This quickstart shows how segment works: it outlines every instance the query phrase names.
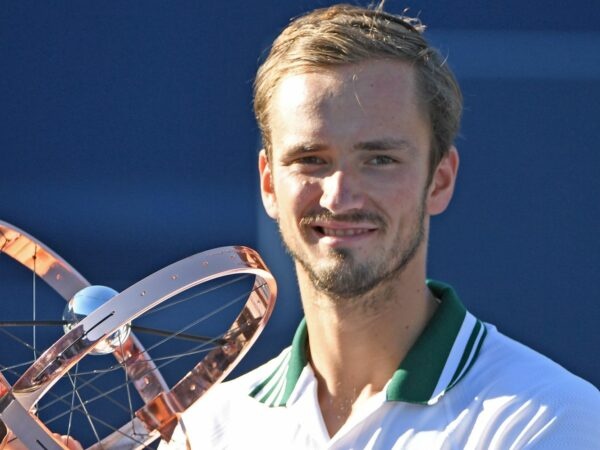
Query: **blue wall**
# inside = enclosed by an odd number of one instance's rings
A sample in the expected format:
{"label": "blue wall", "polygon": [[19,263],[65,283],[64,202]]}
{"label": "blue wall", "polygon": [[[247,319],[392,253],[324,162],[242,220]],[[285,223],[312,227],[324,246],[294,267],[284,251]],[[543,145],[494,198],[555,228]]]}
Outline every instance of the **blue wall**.
{"label": "blue wall", "polygon": [[[242,371],[277,353],[288,342],[300,314],[294,276],[279,244],[276,230],[262,211],[257,192],[256,158],[258,137],[251,110],[251,85],[260,54],[290,17],[328,1],[199,2],[121,1],[95,2],[3,2],[0,11],[0,216],[46,242],[95,284],[107,284],[120,291],[155,270],[192,253],[222,245],[243,244],[259,248],[279,280],[281,290],[277,312],[262,339],[243,364]],[[428,26],[430,39],[444,51],[462,84],[465,97],[464,123],[458,144],[462,160],[456,196],[448,212],[433,220],[430,256],[430,276],[455,284],[468,308],[506,333],[547,354],[577,374],[600,385],[599,338],[600,303],[595,292],[600,266],[600,227],[598,127],[600,116],[600,9],[595,1],[574,0],[567,7],[545,1],[484,3],[464,0],[452,2],[406,1]],[[5,288],[29,280],[11,274],[0,279]],[[3,300],[2,314],[7,316],[22,303]],[[388,2],[390,11],[402,11],[405,2]]]}

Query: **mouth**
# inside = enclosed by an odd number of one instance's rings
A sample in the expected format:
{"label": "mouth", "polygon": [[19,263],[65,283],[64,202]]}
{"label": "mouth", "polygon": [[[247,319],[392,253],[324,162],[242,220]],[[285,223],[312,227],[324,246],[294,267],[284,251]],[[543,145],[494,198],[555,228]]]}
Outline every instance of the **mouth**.
{"label": "mouth", "polygon": [[345,228],[332,227],[320,226],[316,226],[312,228],[314,229],[318,235],[325,237],[329,237],[342,238],[360,236],[366,235],[375,232],[374,228],[359,227]]}
{"label": "mouth", "polygon": [[333,215],[329,213],[322,212],[307,215],[301,219],[300,225],[322,244],[329,246],[352,245],[358,245],[376,233],[385,230],[385,223],[379,215],[373,213],[363,212],[357,212],[349,214],[343,214]]}
{"label": "mouth", "polygon": [[319,243],[328,247],[343,247],[361,245],[365,240],[370,238],[373,234],[377,232],[377,228],[371,226],[351,224],[343,224],[337,223],[335,224],[315,224],[311,228]]}

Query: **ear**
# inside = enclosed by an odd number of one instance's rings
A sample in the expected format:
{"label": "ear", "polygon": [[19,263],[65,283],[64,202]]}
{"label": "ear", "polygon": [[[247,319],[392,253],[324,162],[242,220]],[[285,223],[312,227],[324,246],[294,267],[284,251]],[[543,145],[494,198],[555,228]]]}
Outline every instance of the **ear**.
{"label": "ear", "polygon": [[434,172],[429,189],[427,201],[427,211],[429,215],[436,215],[442,213],[448,206],[453,195],[456,178],[459,165],[459,156],[456,148],[453,145],[439,163]]}
{"label": "ear", "polygon": [[278,211],[276,198],[273,183],[273,176],[271,166],[267,156],[266,150],[262,149],[259,154],[258,162],[260,178],[260,188],[263,205],[268,215],[272,218],[276,220],[278,219]]}

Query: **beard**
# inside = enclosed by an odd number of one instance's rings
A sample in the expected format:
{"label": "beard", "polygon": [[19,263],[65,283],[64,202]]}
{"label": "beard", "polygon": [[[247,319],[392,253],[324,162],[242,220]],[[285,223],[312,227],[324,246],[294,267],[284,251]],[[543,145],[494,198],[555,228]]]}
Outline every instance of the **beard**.
{"label": "beard", "polygon": [[[314,288],[334,299],[347,299],[365,295],[388,280],[401,274],[409,262],[413,260],[425,237],[425,197],[424,195],[416,213],[414,222],[409,224],[410,229],[407,237],[403,237],[399,228],[391,248],[383,249],[374,260],[358,261],[351,249],[330,249],[329,257],[329,263],[310,262],[307,256],[295,250],[285,237],[280,226],[280,232],[287,251],[291,256],[306,272]],[[378,214],[363,212],[357,212],[350,214],[336,215],[324,210],[303,217],[300,222],[302,229],[314,222],[324,220],[344,221],[349,223],[369,221],[378,225],[379,230],[386,232],[386,223]]]}

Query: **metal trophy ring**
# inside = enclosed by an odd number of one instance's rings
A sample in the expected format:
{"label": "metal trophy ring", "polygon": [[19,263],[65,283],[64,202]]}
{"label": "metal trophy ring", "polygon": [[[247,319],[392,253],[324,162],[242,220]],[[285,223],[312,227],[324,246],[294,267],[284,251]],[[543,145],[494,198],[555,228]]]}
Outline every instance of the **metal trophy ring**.
{"label": "metal trophy ring", "polygon": [[[171,388],[167,386],[157,367],[133,332],[112,352],[145,404],[135,412],[133,419],[89,448],[94,449],[122,448],[126,449],[141,448],[160,437],[169,440],[177,423],[177,417],[203,395],[210,387],[223,380],[250,348],[264,327],[273,309],[277,290],[274,278],[256,251],[246,247],[233,246],[219,248],[199,253],[172,264],[141,280],[96,308],[47,349],[21,376],[12,386],[0,375],[0,417],[11,431],[29,448],[61,449],[66,448],[52,437],[46,426],[32,413],[37,403],[60,378],[104,340],[139,316],[176,295],[201,284],[228,275],[245,274],[254,275],[254,284],[243,308],[228,330],[214,342],[215,346],[199,363]],[[68,301],[74,294],[90,285],[76,270],[41,242],[19,229],[0,220],[0,250],[33,271]],[[135,429],[135,439],[130,436]]]}

